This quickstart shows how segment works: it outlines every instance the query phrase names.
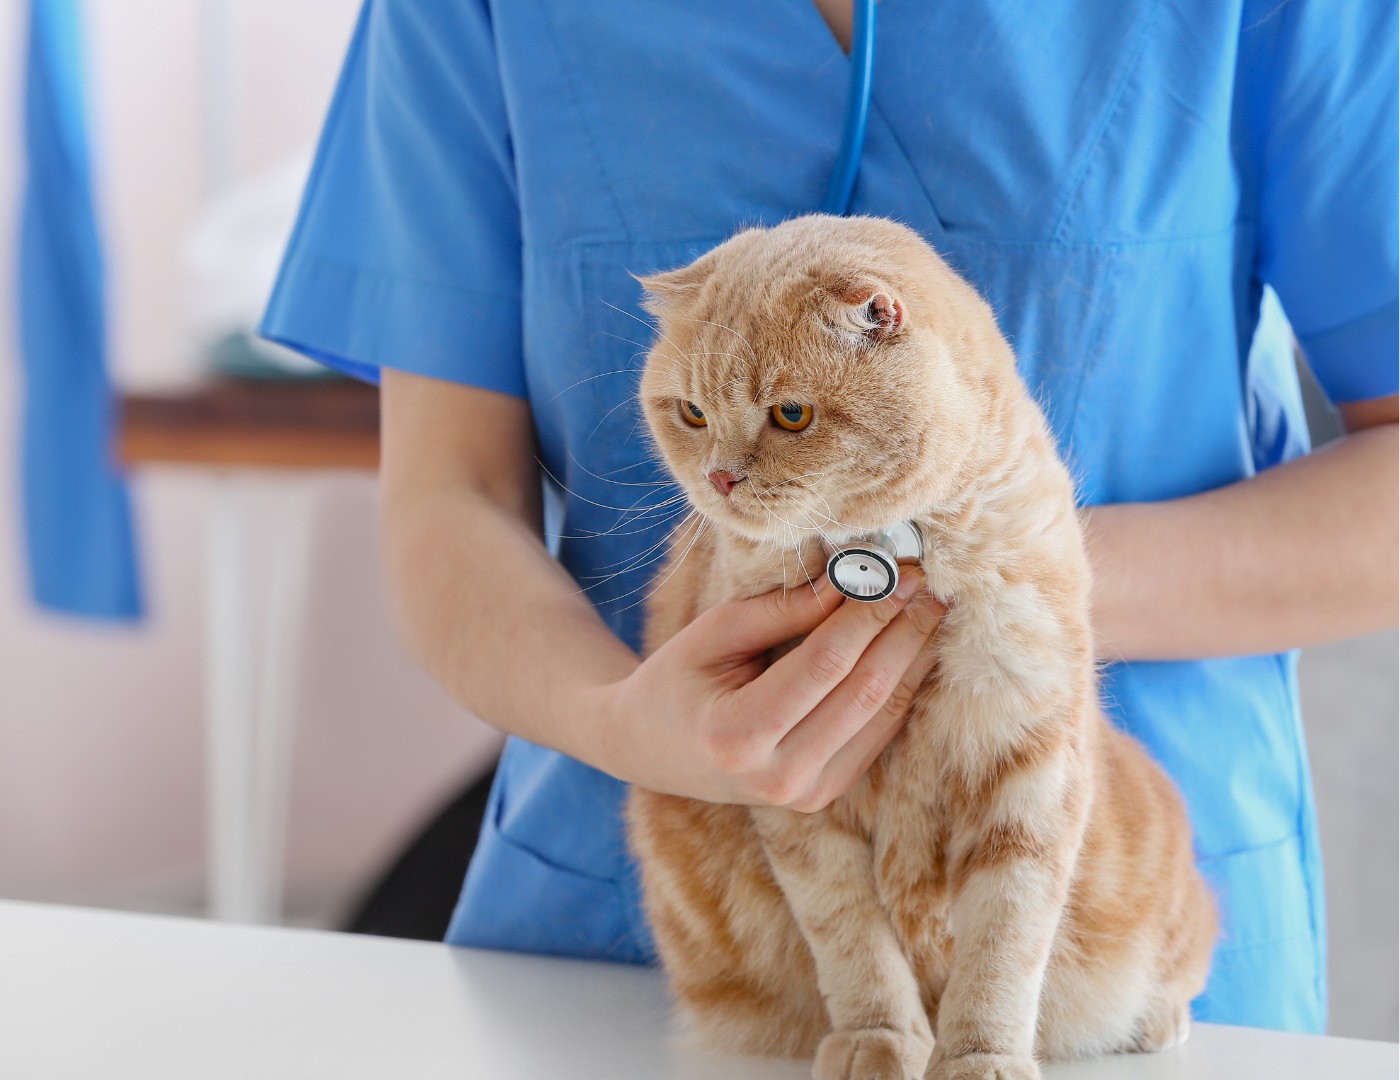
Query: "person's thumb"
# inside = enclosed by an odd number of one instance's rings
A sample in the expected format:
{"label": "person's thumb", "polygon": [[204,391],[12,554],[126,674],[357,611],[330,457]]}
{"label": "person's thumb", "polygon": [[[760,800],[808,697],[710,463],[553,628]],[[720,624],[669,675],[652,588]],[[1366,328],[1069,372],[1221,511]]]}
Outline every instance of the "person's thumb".
{"label": "person's thumb", "polygon": [[705,650],[716,660],[749,657],[808,633],[839,607],[843,599],[837,591],[829,586],[824,573],[814,583],[788,589],[779,589],[748,599],[726,602],[704,613],[696,622],[710,648]]}

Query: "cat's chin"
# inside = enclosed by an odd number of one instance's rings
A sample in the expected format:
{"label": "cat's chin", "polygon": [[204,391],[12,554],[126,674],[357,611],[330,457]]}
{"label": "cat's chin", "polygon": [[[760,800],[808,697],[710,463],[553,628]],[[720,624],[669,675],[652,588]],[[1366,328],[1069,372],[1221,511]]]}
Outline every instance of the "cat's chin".
{"label": "cat's chin", "polygon": [[794,531],[768,517],[760,514],[751,514],[725,506],[723,513],[703,515],[711,526],[721,533],[739,541],[774,546],[791,547]]}
{"label": "cat's chin", "polygon": [[886,519],[887,515],[873,516],[868,522],[855,515],[848,515],[855,520],[824,519],[820,527],[798,525],[806,508],[768,508],[727,500],[719,505],[695,506],[710,527],[740,542],[788,550],[811,541],[822,541],[835,545],[851,542],[892,527],[909,518]]}
{"label": "cat's chin", "polygon": [[818,536],[816,530],[791,527],[760,509],[751,509],[735,503],[726,503],[718,507],[696,507],[709,527],[728,538],[746,545],[757,545],[789,550],[809,537]]}
{"label": "cat's chin", "polygon": [[[705,515],[705,519],[712,528],[732,541],[744,546],[754,546],[789,552],[823,540],[823,532],[813,528],[792,527],[768,517],[742,515],[730,511],[720,515]],[[837,543],[844,542],[845,537],[835,537],[828,528],[825,537]]]}

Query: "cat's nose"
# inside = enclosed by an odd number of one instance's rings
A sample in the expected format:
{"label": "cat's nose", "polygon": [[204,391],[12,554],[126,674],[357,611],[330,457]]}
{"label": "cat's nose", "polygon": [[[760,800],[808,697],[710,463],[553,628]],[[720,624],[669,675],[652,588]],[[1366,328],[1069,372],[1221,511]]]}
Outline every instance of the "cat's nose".
{"label": "cat's nose", "polygon": [[736,476],[726,471],[716,470],[708,474],[708,478],[722,496],[728,496],[735,485],[746,477]]}

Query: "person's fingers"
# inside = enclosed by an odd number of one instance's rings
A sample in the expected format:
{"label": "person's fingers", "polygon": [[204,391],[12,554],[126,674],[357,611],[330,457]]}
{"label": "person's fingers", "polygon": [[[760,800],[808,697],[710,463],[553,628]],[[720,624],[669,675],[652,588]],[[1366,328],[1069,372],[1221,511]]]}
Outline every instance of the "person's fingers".
{"label": "person's fingers", "polygon": [[[752,716],[771,718],[775,729],[769,732],[775,744],[835,690],[853,671],[871,643],[923,585],[923,573],[914,567],[902,575],[894,596],[877,602],[847,602],[812,630],[804,641],[735,694],[739,705]],[[897,682],[901,668],[887,673],[883,668],[868,672],[858,696],[873,701],[866,716],[874,712]],[[883,689],[874,682],[881,677],[888,680]]]}
{"label": "person's fingers", "polygon": [[[904,717],[923,678],[930,669],[924,657],[932,651],[925,648],[946,609],[926,591],[913,598],[865,650],[849,675],[782,739],[778,747],[778,757],[802,762],[826,772],[826,765],[873,727],[861,745],[867,747],[883,738],[885,728],[890,727],[888,738]],[[854,749],[841,762],[849,768],[861,758]]]}
{"label": "person's fingers", "polygon": [[[932,632],[924,640],[925,644],[907,669],[896,690],[877,714],[831,757],[823,769],[817,786],[823,798],[829,801],[845,793],[866,773],[886,747],[902,729],[915,696],[937,663],[937,650],[932,646]],[[901,620],[926,602],[933,609],[933,625],[935,630],[947,609],[931,596],[916,597],[902,614]]]}
{"label": "person's fingers", "polygon": [[824,573],[812,581],[790,589],[777,589],[752,598],[727,602],[705,612],[693,624],[702,635],[697,647],[710,658],[719,661],[748,657],[809,633],[841,605],[842,597],[829,583]]}

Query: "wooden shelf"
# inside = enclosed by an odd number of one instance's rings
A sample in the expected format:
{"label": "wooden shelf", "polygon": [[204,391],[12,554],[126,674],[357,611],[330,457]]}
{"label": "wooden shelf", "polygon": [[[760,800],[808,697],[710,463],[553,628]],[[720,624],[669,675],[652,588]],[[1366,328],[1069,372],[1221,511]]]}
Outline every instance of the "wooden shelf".
{"label": "wooden shelf", "polygon": [[349,379],[276,380],[219,378],[189,390],[156,394],[121,395],[118,452],[124,465],[176,464],[232,467],[377,469],[379,457],[378,388]]}

